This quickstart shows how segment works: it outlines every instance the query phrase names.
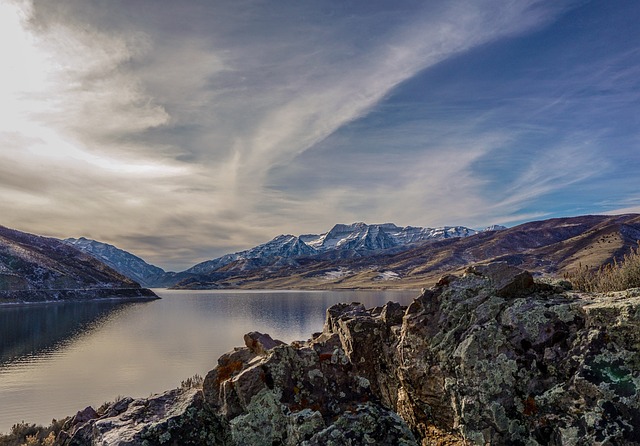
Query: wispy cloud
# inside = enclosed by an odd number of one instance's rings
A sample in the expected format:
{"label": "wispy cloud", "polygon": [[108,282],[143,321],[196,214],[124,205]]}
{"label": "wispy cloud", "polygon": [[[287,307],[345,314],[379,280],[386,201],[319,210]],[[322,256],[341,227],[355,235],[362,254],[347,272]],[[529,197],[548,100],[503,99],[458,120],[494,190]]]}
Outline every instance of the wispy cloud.
{"label": "wispy cloud", "polygon": [[[261,243],[281,232],[319,231],[338,221],[366,220],[428,225],[493,223],[529,213],[526,203],[594,176],[593,164],[603,165],[597,148],[584,147],[567,136],[530,158],[534,145],[525,142],[521,163],[513,148],[533,134],[546,132],[548,122],[534,117],[567,110],[566,97],[576,100],[578,86],[550,96],[537,96],[517,82],[504,82],[497,105],[459,113],[454,100],[444,104],[440,114],[428,115],[433,103],[399,104],[392,101],[414,79],[471,51],[542,28],[565,14],[572,2],[484,0],[381,4],[351,4],[329,1],[301,4],[297,2],[106,2],[24,0],[1,3],[2,30],[11,30],[13,45],[2,45],[2,59],[17,69],[0,74],[0,95],[6,105],[0,111],[0,198],[7,211],[1,224],[58,236],[87,235],[120,246],[163,266],[182,269],[198,261]],[[637,67],[631,63],[623,69],[606,67],[582,79],[612,89],[620,85],[621,102]],[[427,82],[410,91],[424,97],[439,85]],[[532,118],[526,131],[513,121],[521,112]],[[505,152],[502,170],[491,166]],[[543,156],[555,159],[553,167],[543,162]],[[549,92],[560,86],[556,78]]]}

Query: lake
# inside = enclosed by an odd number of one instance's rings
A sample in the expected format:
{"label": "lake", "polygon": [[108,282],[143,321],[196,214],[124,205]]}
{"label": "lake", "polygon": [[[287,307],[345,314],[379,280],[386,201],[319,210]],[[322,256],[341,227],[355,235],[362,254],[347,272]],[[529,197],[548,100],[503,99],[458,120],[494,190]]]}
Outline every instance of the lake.
{"label": "lake", "polygon": [[237,346],[244,346],[243,335],[250,331],[260,331],[287,342],[308,339],[312,333],[322,330],[326,308],[337,302],[360,302],[369,307],[381,305],[390,300],[407,305],[419,294],[414,290],[338,291],[176,291],[154,290],[163,299],[149,302],[129,303],[110,301],[44,304],[13,307],[0,307],[0,432],[8,432],[12,425],[22,420],[47,425],[54,418],[62,418],[90,405],[96,408],[106,401],[112,401],[119,396],[143,397],[179,386],[181,381],[197,373],[203,376],[216,365],[219,356]]}

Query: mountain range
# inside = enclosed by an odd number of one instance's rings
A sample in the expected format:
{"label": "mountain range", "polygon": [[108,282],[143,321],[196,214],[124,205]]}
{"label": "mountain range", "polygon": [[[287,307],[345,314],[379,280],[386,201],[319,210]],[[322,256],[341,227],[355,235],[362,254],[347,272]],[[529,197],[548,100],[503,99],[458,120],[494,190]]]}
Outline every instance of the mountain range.
{"label": "mountain range", "polygon": [[341,259],[368,256],[378,252],[399,252],[424,241],[468,236],[478,232],[461,226],[440,228],[400,227],[390,223],[368,225],[362,222],[358,222],[349,225],[337,224],[326,233],[295,236],[291,235],[280,235],[268,242],[250,249],[200,263],[188,269],[184,273],[195,275],[213,274],[217,271],[246,271],[269,266],[299,266],[297,259],[304,258]]}
{"label": "mountain range", "polygon": [[59,240],[26,233],[0,226],[0,301],[35,301],[69,299],[81,299],[103,297],[156,297],[153,293],[142,288],[137,282],[109,267],[95,258],[66,244]]}
{"label": "mountain range", "polygon": [[[281,235],[261,245],[200,263],[182,272],[166,272],[134,255],[111,245],[84,238],[59,241],[21,233],[23,238],[46,245],[56,244],[55,252],[62,252],[60,245],[72,250],[66,254],[68,261],[75,256],[80,264],[101,272],[115,270],[126,283],[140,283],[146,286],[192,289],[231,288],[419,288],[434,282],[443,274],[461,270],[473,263],[499,260],[543,274],[559,276],[582,265],[597,267],[620,258],[640,241],[640,215],[629,214],[616,216],[582,216],[530,222],[510,228],[495,226],[478,231],[461,226],[450,226],[438,228],[400,227],[390,223],[369,225],[364,223],[340,224],[321,234]],[[10,270],[6,257],[0,257],[0,288],[51,286],[56,280],[46,281],[36,267],[22,278]],[[18,232],[3,228],[1,234],[18,234]],[[58,281],[69,281],[73,274]],[[76,250],[84,252],[85,256],[79,256]],[[4,245],[0,254],[8,250]],[[21,250],[13,248],[13,255]],[[0,242],[6,244],[7,236]],[[88,256],[99,263],[92,263]]]}
{"label": "mountain range", "polygon": [[438,240],[456,237],[467,237],[478,232],[462,226],[434,228],[409,227],[400,227],[391,223],[367,225],[361,222],[350,224],[337,224],[330,230],[322,234],[280,235],[268,242],[246,250],[226,255],[197,264],[181,273],[166,272],[134,255],[111,245],[82,237],[78,239],[70,238],[64,242],[95,257],[114,269],[146,286],[188,286],[192,284],[201,288],[201,283],[237,275],[250,274],[251,272],[286,268],[295,269],[310,261],[323,261],[360,258],[382,253],[397,253],[429,240]]}
{"label": "mountain range", "polygon": [[[582,216],[530,222],[510,228],[494,226],[478,231],[461,226],[436,228],[400,227],[390,223],[368,225],[361,222],[348,225],[338,224],[323,234],[281,235],[266,243],[244,251],[226,255],[200,263],[182,272],[158,275],[155,269],[151,278],[144,281],[153,285],[183,288],[339,288],[420,287],[435,281],[444,273],[465,268],[468,264],[494,260],[500,260],[544,274],[560,276],[581,264],[596,267],[620,258],[634,246],[640,238],[640,215],[630,214],[617,216]],[[126,263],[116,258],[114,262],[105,261],[116,269]],[[122,274],[134,274],[121,269]]]}

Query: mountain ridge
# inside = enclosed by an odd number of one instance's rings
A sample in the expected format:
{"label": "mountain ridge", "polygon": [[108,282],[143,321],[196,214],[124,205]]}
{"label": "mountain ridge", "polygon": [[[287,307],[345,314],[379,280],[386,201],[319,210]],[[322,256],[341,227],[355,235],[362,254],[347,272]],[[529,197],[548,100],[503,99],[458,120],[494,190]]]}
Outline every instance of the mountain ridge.
{"label": "mountain ridge", "polygon": [[583,264],[596,268],[604,264],[619,260],[635,246],[640,238],[640,214],[625,214],[616,216],[585,216],[558,218],[529,222],[510,228],[495,231],[482,231],[468,237],[455,237],[429,240],[401,252],[383,251],[367,257],[335,258],[318,257],[305,259],[294,268],[286,267],[274,267],[251,271],[212,274],[208,276],[194,277],[177,284],[177,288],[290,288],[318,289],[387,288],[420,288],[436,282],[443,274],[462,271],[471,264],[492,261],[502,261],[543,274],[559,276]]}
{"label": "mountain ridge", "polygon": [[[280,235],[261,245],[197,264],[182,272],[171,272],[153,276],[152,286],[183,288],[321,288],[420,288],[435,281],[442,274],[463,269],[470,264],[489,261],[502,261],[543,274],[559,276],[582,265],[596,267],[621,259],[640,239],[640,214],[624,214],[620,215],[592,215],[556,218],[529,222],[509,228],[494,225],[478,231],[461,226],[447,226],[439,228],[401,227],[388,223],[368,225],[362,222],[335,225],[323,234]],[[103,244],[137,259],[157,272],[161,269],[148,264],[139,258],[109,245]]]}
{"label": "mountain ridge", "polygon": [[115,270],[139,283],[144,286],[151,286],[166,273],[162,268],[149,264],[141,258],[133,254],[109,244],[90,239],[83,237],[78,238],[68,238],[63,240],[63,242],[92,256],[103,262]]}
{"label": "mountain ridge", "polygon": [[93,257],[78,250],[57,239],[35,235],[0,226],[0,301],[7,302],[36,301],[101,298],[105,297],[158,298],[151,291],[143,288],[136,282],[118,272]]}

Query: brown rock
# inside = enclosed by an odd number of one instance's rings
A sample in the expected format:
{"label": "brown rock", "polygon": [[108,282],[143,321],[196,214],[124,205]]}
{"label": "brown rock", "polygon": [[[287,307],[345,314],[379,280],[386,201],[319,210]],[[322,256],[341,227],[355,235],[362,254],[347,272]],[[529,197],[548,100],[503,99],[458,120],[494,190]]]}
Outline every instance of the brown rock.
{"label": "brown rock", "polygon": [[254,331],[244,335],[244,341],[246,346],[254,353],[262,356],[266,355],[269,350],[279,345],[283,345],[285,343],[279,340],[275,340],[269,335]]}

